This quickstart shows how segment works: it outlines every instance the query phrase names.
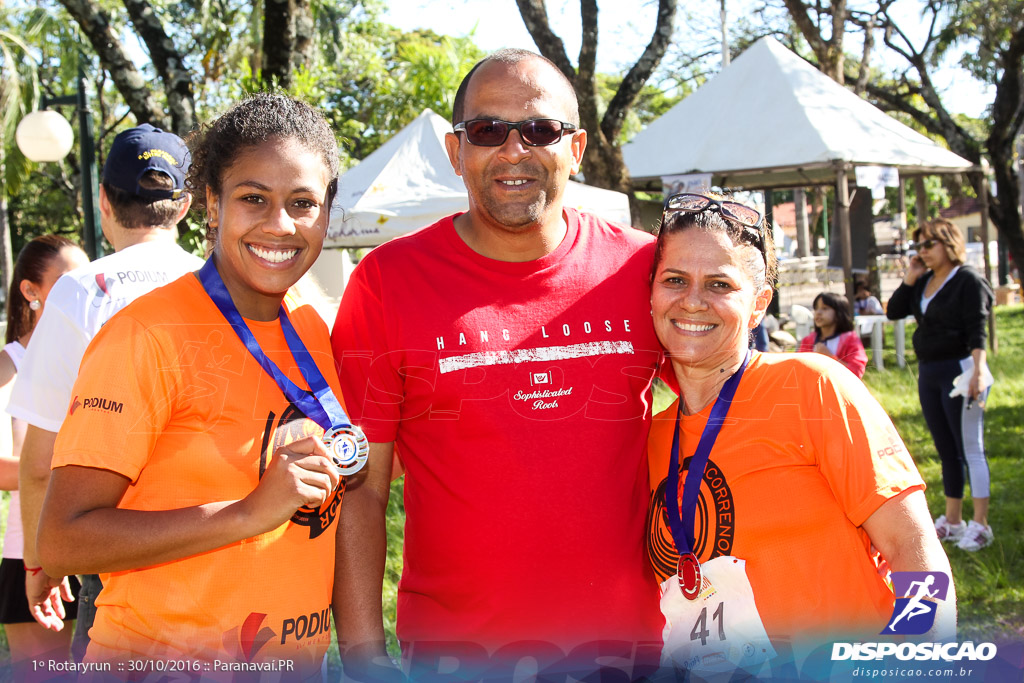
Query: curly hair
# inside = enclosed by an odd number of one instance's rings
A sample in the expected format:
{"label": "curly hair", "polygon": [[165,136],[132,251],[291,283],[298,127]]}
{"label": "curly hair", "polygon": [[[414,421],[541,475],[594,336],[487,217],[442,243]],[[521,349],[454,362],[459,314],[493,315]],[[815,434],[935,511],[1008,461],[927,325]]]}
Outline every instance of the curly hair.
{"label": "curly hair", "polygon": [[205,124],[185,138],[191,153],[192,161],[186,181],[186,187],[194,196],[194,205],[206,211],[206,191],[208,187],[216,196],[220,193],[222,180],[225,172],[241,154],[270,140],[281,139],[294,139],[321,157],[330,179],[328,186],[328,205],[332,202],[337,190],[339,163],[337,142],[328,122],[318,110],[305,103],[283,95],[260,93],[251,96],[237,103],[211,123]]}

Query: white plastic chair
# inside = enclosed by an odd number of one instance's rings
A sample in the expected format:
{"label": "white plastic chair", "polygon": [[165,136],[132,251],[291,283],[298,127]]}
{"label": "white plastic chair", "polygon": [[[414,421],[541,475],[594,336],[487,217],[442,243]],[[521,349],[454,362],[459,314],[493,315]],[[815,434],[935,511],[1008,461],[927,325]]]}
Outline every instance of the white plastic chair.
{"label": "white plastic chair", "polygon": [[814,324],[813,319],[813,312],[809,309],[800,305],[795,304],[791,306],[790,316],[796,327],[796,337],[798,345],[805,337],[813,331]]}

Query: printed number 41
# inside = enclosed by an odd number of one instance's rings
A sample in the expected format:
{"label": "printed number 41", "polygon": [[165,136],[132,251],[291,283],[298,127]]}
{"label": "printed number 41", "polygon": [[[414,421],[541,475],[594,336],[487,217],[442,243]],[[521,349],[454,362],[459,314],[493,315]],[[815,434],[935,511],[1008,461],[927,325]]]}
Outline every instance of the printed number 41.
{"label": "printed number 41", "polygon": [[[703,607],[697,621],[691,631],[691,640],[700,640],[702,646],[706,645],[710,632],[707,627],[707,607]],[[724,631],[724,603],[720,602],[717,608],[712,615],[712,619],[717,621],[719,640],[724,641],[726,639]]]}

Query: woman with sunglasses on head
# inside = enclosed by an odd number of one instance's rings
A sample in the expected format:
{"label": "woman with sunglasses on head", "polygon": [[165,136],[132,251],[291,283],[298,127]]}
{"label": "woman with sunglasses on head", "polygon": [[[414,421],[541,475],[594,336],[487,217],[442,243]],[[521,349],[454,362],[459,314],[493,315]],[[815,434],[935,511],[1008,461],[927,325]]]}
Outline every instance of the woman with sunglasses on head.
{"label": "woman with sunglasses on head", "polygon": [[315,310],[288,293],[321,252],[338,171],[336,140],[322,114],[307,105],[279,95],[256,95],[239,103],[190,138],[192,161],[186,185],[204,208],[212,253],[204,267],[136,300],[104,326],[83,359],[74,392],[78,397],[57,438],[52,476],[39,529],[39,556],[49,574],[103,573],[103,585],[86,661],[112,663],[120,678],[141,679],[153,675],[148,663],[173,662],[178,676],[224,680],[259,665],[281,680],[318,680],[330,638],[336,520],[344,487],[341,473],[326,444],[331,433],[354,436],[341,405],[326,326]]}
{"label": "woman with sunglasses on head", "polygon": [[[24,420],[12,418],[3,428],[0,438],[10,455],[0,456],[0,489],[11,491],[3,541],[3,558],[0,562],[0,620],[7,640],[16,681],[31,677],[30,662],[48,660],[64,661],[68,659],[74,622],[77,616],[78,581],[72,576],[68,586],[70,593],[61,595],[67,601],[63,630],[51,630],[38,623],[30,611],[25,592],[26,575],[42,571],[39,567],[27,567],[23,560],[23,529],[21,521],[19,489],[19,461],[26,428]],[[34,238],[23,247],[14,265],[7,304],[6,344],[0,352],[0,402],[6,408],[15,378],[50,291],[61,275],[89,262],[83,250],[65,237],[50,234]]]}
{"label": "woman with sunglasses on head", "polygon": [[853,320],[846,297],[828,292],[822,292],[813,300],[814,331],[802,340],[799,348],[800,352],[817,352],[837,359],[858,377],[863,377],[867,362],[866,352],[859,336],[854,330]]}
{"label": "woman with sunglasses on head", "polygon": [[[984,409],[992,379],[986,363],[987,322],[994,296],[989,283],[965,263],[966,249],[960,229],[946,220],[938,219],[920,226],[913,235],[919,251],[911,260],[903,282],[891,296],[887,309],[889,319],[899,319],[913,314],[918,325],[913,335],[913,344],[918,360],[918,388],[922,411],[940,457],[946,501],[945,512],[934,521],[939,539],[973,552],[990,545],[995,538],[988,521],[990,493],[989,469],[983,443]],[[970,482],[973,505],[973,520],[965,523],[963,516],[965,469]],[[955,385],[959,390],[951,397]]]}
{"label": "woman with sunglasses on head", "polygon": [[[760,321],[770,300],[777,268],[771,233],[757,210],[718,197],[686,194],[668,198],[655,253],[651,299],[654,324],[681,390],[678,401],[654,419],[648,444],[651,491],[648,521],[648,553],[662,586],[662,609],[666,618],[664,664],[710,674],[740,668],[754,669],[794,647],[799,654],[830,640],[852,637],[875,640],[891,618],[895,596],[878,569],[884,559],[893,571],[949,571],[948,562],[932,532],[920,476],[887,415],[865,387],[835,361],[820,354],[762,353],[747,350],[748,334]],[[940,636],[955,633],[955,614],[951,592],[935,624]]]}

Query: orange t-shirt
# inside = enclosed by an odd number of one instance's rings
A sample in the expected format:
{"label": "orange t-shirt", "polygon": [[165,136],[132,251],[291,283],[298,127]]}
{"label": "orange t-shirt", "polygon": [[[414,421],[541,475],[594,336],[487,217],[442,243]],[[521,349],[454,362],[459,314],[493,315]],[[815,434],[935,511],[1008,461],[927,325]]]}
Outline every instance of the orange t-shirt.
{"label": "orange t-shirt", "polygon": [[[57,438],[53,466],[77,465],[112,470],[132,480],[118,508],[140,510],[164,510],[243,498],[255,488],[276,448],[309,434],[322,435],[323,429],[293,406],[245,347],[191,273],[133,302],[104,326],[85,353],[67,416]],[[317,673],[330,641],[330,610],[333,585],[336,517],[344,489],[343,482],[319,510],[300,509],[291,521],[270,532],[208,552],[159,565],[105,575],[88,654],[89,660],[120,662],[135,658],[184,659],[218,663],[288,660],[294,668],[287,678]],[[291,322],[340,400],[326,326],[310,305],[297,305],[286,299]],[[246,321],[265,353],[297,386],[307,387],[288,347],[278,320],[270,322]]]}
{"label": "orange t-shirt", "polygon": [[[854,633],[880,633],[892,611],[893,593],[878,574],[867,535],[860,525],[886,501],[906,490],[925,486],[889,417],[860,381],[830,358],[809,354],[753,354],[710,455],[702,483],[695,518],[696,554],[701,563],[722,555],[744,559],[758,612],[771,641],[815,639]],[[648,552],[660,582],[676,571],[678,556],[667,521],[665,487],[677,408],[676,403],[655,417],[648,443],[651,495],[647,526]],[[680,420],[680,502],[687,469],[712,409],[710,405],[699,413]]]}

